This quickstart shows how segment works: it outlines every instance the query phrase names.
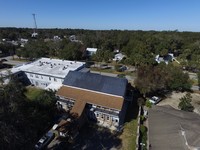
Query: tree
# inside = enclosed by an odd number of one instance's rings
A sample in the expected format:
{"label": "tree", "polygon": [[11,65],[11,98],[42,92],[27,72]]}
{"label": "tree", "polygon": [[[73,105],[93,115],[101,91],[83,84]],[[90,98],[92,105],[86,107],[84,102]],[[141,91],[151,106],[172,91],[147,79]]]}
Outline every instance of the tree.
{"label": "tree", "polygon": [[181,110],[192,112],[193,112],[194,108],[191,103],[192,99],[192,97],[190,93],[186,93],[186,95],[181,98],[180,97],[180,102],[178,106]]}
{"label": "tree", "polygon": [[52,111],[54,111],[50,109],[54,109],[55,103],[56,105],[57,97],[55,96],[55,92],[51,90],[46,91],[45,89],[44,91],[43,91],[36,97],[35,101],[38,105],[39,107],[43,107],[40,109],[47,109],[51,112]]}
{"label": "tree", "polygon": [[200,72],[198,72],[197,75],[198,81],[198,85],[200,89]]}
{"label": "tree", "polygon": [[170,74],[170,80],[168,82],[168,88],[171,90],[182,91],[186,91],[191,89],[191,84],[190,79],[188,73],[184,73],[180,68],[172,66],[173,65],[170,65],[167,67]]}
{"label": "tree", "polygon": [[113,53],[107,50],[97,50],[96,55],[95,53],[92,57],[92,59],[98,62],[102,62],[103,61],[107,62],[113,57]]}
{"label": "tree", "polygon": [[134,82],[136,86],[139,90],[144,96],[145,97],[147,93],[154,92],[158,90],[165,89],[166,87],[167,81],[168,83],[169,76],[168,74],[165,66],[159,66],[143,65],[144,66],[140,66],[137,71],[137,77],[135,81]]}
{"label": "tree", "polygon": [[137,99],[137,102],[138,106],[142,106],[145,105],[145,99],[141,97]]}
{"label": "tree", "polygon": [[5,86],[0,86],[0,134],[1,136],[0,141],[1,149],[23,149],[21,150],[31,149],[35,143],[36,140],[44,133],[51,123],[55,114],[56,105],[55,104],[57,99],[54,92],[50,91],[44,91],[39,94],[34,100],[28,100],[25,94],[26,90],[24,86],[19,82],[15,78],[11,77],[11,81]]}
{"label": "tree", "polygon": [[84,49],[82,45],[80,43],[72,42],[70,43],[66,43],[66,44],[63,49],[62,48],[59,52],[59,57],[63,59],[72,60],[80,60],[82,58],[83,50]]}
{"label": "tree", "polygon": [[33,59],[47,56],[48,55],[48,51],[47,51],[48,49],[46,43],[45,44],[42,40],[38,40],[36,41],[32,41],[28,42],[22,50],[18,50],[17,54],[20,56],[27,58]]}

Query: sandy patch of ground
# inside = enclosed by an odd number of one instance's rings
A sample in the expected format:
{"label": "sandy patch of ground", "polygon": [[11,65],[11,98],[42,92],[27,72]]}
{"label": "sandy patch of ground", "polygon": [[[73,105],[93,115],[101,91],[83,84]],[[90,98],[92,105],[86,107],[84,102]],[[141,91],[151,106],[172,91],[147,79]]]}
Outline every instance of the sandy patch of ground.
{"label": "sandy patch of ground", "polygon": [[[157,104],[159,106],[169,105],[176,109],[178,109],[178,105],[180,101],[179,99],[185,95],[186,93],[187,92],[182,93],[180,92],[176,93],[178,92],[175,92],[171,93],[172,94],[166,96],[166,98],[162,100],[162,101]],[[200,94],[195,93],[191,93],[192,97],[192,104],[194,107],[195,108],[194,111],[195,112],[199,114],[200,114]]]}

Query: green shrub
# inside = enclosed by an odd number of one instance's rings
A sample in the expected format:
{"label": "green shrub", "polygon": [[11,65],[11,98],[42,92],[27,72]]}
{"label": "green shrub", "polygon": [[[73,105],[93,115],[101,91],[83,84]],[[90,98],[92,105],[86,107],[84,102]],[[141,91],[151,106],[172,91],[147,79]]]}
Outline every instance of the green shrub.
{"label": "green shrub", "polygon": [[180,102],[178,107],[182,110],[186,111],[193,112],[194,108],[191,103],[192,99],[192,97],[190,93],[186,93],[186,95],[181,98],[180,97]]}
{"label": "green shrub", "polygon": [[148,100],[146,100],[145,106],[149,108],[153,107],[152,106],[152,103]]}
{"label": "green shrub", "polygon": [[144,144],[146,145],[142,148],[146,150],[147,148],[147,127],[143,125],[141,125],[140,128],[140,135],[141,141],[139,142]]}

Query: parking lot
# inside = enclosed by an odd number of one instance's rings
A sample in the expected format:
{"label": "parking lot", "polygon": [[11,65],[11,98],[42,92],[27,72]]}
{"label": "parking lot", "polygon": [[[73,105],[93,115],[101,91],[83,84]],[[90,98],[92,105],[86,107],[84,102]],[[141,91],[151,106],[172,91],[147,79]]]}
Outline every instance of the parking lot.
{"label": "parking lot", "polygon": [[[149,110],[149,144],[150,142],[152,148],[150,149],[157,150],[187,150],[188,148],[185,143],[188,142],[189,146],[192,147],[200,147],[200,132],[199,128],[200,124],[200,116],[194,113],[177,110],[173,108],[170,106],[152,106],[154,107]],[[182,134],[183,129],[185,132],[185,138]]]}

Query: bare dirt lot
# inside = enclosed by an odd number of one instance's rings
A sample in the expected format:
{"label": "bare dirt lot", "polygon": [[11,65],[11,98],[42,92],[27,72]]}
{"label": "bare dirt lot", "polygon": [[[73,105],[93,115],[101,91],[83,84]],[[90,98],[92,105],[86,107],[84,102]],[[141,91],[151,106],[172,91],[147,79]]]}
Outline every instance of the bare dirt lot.
{"label": "bare dirt lot", "polygon": [[[168,95],[165,96],[168,97],[164,99],[156,105],[160,106],[169,105],[176,109],[178,109],[178,105],[180,101],[179,99],[185,95],[186,93],[187,92],[180,93],[182,92],[174,92]],[[194,107],[195,108],[194,111],[195,112],[199,114],[200,114],[200,94],[195,93],[191,93],[192,97],[192,104]]]}

